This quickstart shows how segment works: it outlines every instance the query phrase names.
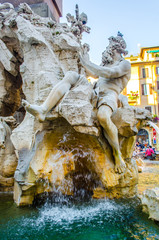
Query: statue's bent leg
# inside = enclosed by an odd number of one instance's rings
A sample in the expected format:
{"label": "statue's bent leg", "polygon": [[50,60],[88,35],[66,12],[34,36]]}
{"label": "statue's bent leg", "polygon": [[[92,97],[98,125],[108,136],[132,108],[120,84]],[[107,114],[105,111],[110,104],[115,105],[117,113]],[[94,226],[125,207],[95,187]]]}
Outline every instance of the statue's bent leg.
{"label": "statue's bent leg", "polygon": [[72,71],[68,71],[62,81],[61,81],[53,87],[53,88],[47,98],[41,106],[30,104],[25,100],[22,101],[23,106],[25,107],[27,111],[33,115],[40,121],[44,121],[47,113],[52,109],[65,94],[68,90],[69,91],[72,86],[73,85],[77,82],[79,78],[79,74],[76,74],[78,73]]}
{"label": "statue's bent leg", "polygon": [[116,127],[112,121],[111,119],[112,111],[110,107],[105,105],[101,105],[99,109],[97,115],[99,121],[104,130],[104,133],[105,137],[108,141],[111,146],[113,151],[113,155],[115,160],[115,171],[119,173],[122,173],[125,169],[126,166],[124,160],[122,159],[120,150],[119,146],[118,135],[118,131]]}

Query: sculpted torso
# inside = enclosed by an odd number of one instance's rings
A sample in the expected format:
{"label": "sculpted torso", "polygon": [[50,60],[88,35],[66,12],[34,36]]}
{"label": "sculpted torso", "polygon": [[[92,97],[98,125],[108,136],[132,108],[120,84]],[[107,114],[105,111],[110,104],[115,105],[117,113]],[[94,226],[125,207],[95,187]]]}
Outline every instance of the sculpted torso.
{"label": "sculpted torso", "polygon": [[130,72],[125,75],[120,77],[121,78],[114,78],[110,79],[101,77],[100,76],[96,84],[96,88],[99,87],[99,93],[106,92],[110,90],[112,90],[116,92],[118,94],[120,94],[126,86],[130,78]]}

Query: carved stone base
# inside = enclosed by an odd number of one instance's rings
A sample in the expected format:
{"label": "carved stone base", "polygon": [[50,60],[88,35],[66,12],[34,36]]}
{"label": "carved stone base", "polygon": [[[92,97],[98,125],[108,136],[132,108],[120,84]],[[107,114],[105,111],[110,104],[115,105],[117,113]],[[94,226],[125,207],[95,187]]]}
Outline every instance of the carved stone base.
{"label": "carved stone base", "polygon": [[[52,127],[46,129],[41,132],[37,133],[34,145],[30,151],[25,151],[25,153],[21,150],[19,163],[15,175],[14,199],[18,206],[32,204],[35,196],[47,192],[60,193],[60,194],[76,196],[82,189],[87,194],[97,197],[97,189],[102,187],[106,197],[114,198],[129,196],[134,196],[136,193],[136,186],[138,177],[137,172],[137,168],[135,162],[129,161],[126,163],[127,167],[126,171],[122,174],[115,173],[114,168],[114,162],[110,147],[108,143],[101,144],[101,137],[97,137],[89,134],[77,133],[64,119],[60,118],[51,122]],[[103,196],[98,194],[98,198]]]}

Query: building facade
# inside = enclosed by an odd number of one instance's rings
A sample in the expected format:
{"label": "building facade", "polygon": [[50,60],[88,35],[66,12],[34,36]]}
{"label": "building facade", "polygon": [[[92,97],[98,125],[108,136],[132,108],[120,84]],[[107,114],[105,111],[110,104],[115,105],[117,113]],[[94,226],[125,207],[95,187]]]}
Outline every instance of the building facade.
{"label": "building facade", "polygon": [[[50,17],[57,22],[59,22],[59,19],[62,15],[62,0],[11,0],[7,1],[10,2],[16,8],[21,3],[26,3],[31,7],[34,12],[43,17]],[[6,0],[1,0],[0,2],[5,4]]]}
{"label": "building facade", "polygon": [[[159,126],[158,118],[159,116],[159,45],[154,47],[149,47],[141,48],[139,56],[131,56],[126,58],[131,64],[131,78],[126,88],[124,89],[123,94],[127,96],[129,104],[135,106],[149,110],[151,113],[155,124]],[[141,130],[141,134],[139,133],[138,139],[149,142],[147,144],[154,146],[159,151],[159,135],[155,130],[152,125],[150,125]]]}
{"label": "building facade", "polygon": [[128,96],[128,100],[130,105],[134,105],[143,108],[148,109],[152,114],[153,115],[159,115],[159,99],[158,95],[159,91],[159,46],[155,46],[157,47],[149,47],[141,48],[140,53],[138,56],[131,56],[126,58],[131,64],[131,78],[126,88],[125,90],[124,88],[123,94]]}

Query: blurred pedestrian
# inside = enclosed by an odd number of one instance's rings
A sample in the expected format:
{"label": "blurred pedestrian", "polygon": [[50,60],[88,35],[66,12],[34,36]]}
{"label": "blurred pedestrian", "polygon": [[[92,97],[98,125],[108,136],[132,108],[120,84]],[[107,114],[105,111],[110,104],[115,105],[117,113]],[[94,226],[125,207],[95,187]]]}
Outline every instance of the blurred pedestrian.
{"label": "blurred pedestrian", "polygon": [[148,146],[150,147],[146,150],[145,157],[148,159],[153,159],[154,158],[153,154],[155,154],[153,148],[152,150],[152,146]]}

